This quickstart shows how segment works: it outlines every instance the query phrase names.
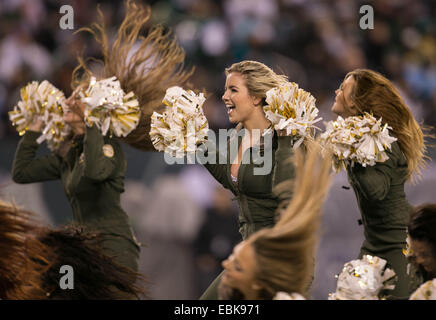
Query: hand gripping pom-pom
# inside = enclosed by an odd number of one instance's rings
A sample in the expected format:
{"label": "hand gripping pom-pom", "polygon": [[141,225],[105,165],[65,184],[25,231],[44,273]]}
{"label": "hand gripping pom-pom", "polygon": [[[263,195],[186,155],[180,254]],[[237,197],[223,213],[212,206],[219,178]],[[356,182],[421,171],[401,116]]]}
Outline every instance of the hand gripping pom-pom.
{"label": "hand gripping pom-pom", "polygon": [[319,111],[315,105],[316,99],[308,92],[298,87],[298,84],[290,82],[269,90],[266,94],[266,99],[267,105],[263,107],[267,119],[271,121],[276,131],[286,130],[286,135],[293,137],[293,145],[295,149],[303,142],[305,138],[313,137],[315,128],[314,124],[322,119],[317,117]]}
{"label": "hand gripping pom-pom", "polygon": [[203,93],[196,94],[192,91],[175,86],[167,89],[163,102],[166,106],[165,110],[162,114],[154,112],[151,117],[151,125],[150,136],[153,144],[156,150],[165,152],[177,157],[181,157],[189,153],[195,152],[198,145],[206,141],[209,127],[208,123],[203,111],[203,106],[205,99]]}

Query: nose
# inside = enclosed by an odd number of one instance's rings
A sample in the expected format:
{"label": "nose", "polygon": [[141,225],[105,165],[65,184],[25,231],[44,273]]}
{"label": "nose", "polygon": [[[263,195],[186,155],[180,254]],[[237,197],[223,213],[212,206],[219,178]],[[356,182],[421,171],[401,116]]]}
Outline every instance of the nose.
{"label": "nose", "polygon": [[229,259],[225,259],[222,263],[222,266],[224,269],[228,269]]}
{"label": "nose", "polygon": [[226,100],[228,100],[228,96],[227,92],[228,94],[227,90],[226,90],[223,95],[222,98],[222,99],[225,103]]}
{"label": "nose", "polygon": [[340,91],[339,89],[336,89],[335,92],[336,95],[338,95]]}

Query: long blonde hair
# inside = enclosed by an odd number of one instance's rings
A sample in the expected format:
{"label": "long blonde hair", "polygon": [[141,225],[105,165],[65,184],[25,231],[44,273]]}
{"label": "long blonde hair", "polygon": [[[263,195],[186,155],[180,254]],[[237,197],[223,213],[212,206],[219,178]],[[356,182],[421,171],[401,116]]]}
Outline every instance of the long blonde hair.
{"label": "long blonde hair", "polygon": [[231,73],[240,73],[244,79],[250,95],[262,98],[263,105],[265,105],[266,93],[267,91],[288,81],[287,75],[280,75],[276,74],[273,70],[264,64],[256,61],[245,60],[240,62],[232,64],[231,66],[225,69],[225,74],[228,75]]}
{"label": "long blonde hair", "polygon": [[299,148],[294,154],[294,160],[296,176],[294,182],[294,194],[292,200],[282,214],[276,225],[270,229],[263,229],[257,232],[247,240],[253,246],[256,259],[256,270],[255,275],[256,281],[262,289],[260,298],[270,299],[279,291],[290,293],[299,293],[306,296],[314,271],[314,259],[318,237],[317,233],[320,223],[321,217],[320,213],[323,202],[329,189],[331,177],[331,156],[327,154],[321,159],[319,142],[308,142],[306,157]]}
{"label": "long blonde hair", "polygon": [[[153,26],[146,37],[140,36],[140,32],[147,23],[150,17],[151,11],[149,5],[140,5],[128,0],[125,2],[126,10],[125,17],[119,29],[114,42],[110,47],[104,21],[104,16],[99,8],[98,12],[100,20],[89,27],[82,28],[77,32],[86,31],[91,33],[100,46],[104,59],[103,78],[116,76],[125,92],[133,91],[138,98],[141,108],[141,117],[138,127],[127,136],[120,139],[138,149],[149,151],[155,150],[149,136],[151,114],[162,106],[162,100],[168,87],[176,85],[182,86],[193,73],[193,69],[186,71],[184,65],[185,53],[170,32],[165,32],[163,26]],[[84,83],[88,83],[91,73],[85,60],[79,57],[79,64],[73,72],[72,88]],[[139,47],[134,53],[132,49],[135,44]],[[81,70],[85,72],[79,76]]]}
{"label": "long blonde hair", "polygon": [[368,69],[357,69],[348,73],[345,77],[345,79],[351,76],[355,79],[355,84],[352,89],[350,98],[360,113],[366,112],[371,113],[378,118],[382,118],[383,124],[387,124],[392,127],[393,135],[398,139],[398,143],[406,159],[408,166],[408,178],[414,180],[421,177],[421,170],[425,168],[426,160],[426,145],[424,139],[424,135],[421,127],[414,118],[410,110],[405,103],[399,92],[391,82],[379,73]]}

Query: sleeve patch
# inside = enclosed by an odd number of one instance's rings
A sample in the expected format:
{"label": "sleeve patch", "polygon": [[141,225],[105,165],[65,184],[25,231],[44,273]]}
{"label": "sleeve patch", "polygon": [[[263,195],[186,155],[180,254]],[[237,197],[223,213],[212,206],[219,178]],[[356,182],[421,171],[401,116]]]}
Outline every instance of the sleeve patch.
{"label": "sleeve patch", "polygon": [[113,147],[109,144],[105,144],[103,147],[103,152],[106,157],[112,158],[114,155],[114,151]]}

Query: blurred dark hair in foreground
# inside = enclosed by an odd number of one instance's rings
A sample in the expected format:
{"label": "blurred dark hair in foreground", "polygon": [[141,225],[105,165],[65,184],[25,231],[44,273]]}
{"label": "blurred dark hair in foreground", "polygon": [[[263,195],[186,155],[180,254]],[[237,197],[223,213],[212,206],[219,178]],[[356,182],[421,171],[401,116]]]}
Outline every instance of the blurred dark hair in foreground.
{"label": "blurred dark hair in foreground", "polygon": [[[20,210],[13,205],[0,201],[0,299],[22,299],[29,300],[52,299],[111,299],[138,299],[145,295],[144,278],[132,270],[117,264],[109,257],[102,254],[99,248],[99,234],[91,234],[70,226],[54,229],[39,225],[32,213]],[[64,289],[60,288],[61,267],[65,265],[72,266],[74,274],[74,289]]]}

